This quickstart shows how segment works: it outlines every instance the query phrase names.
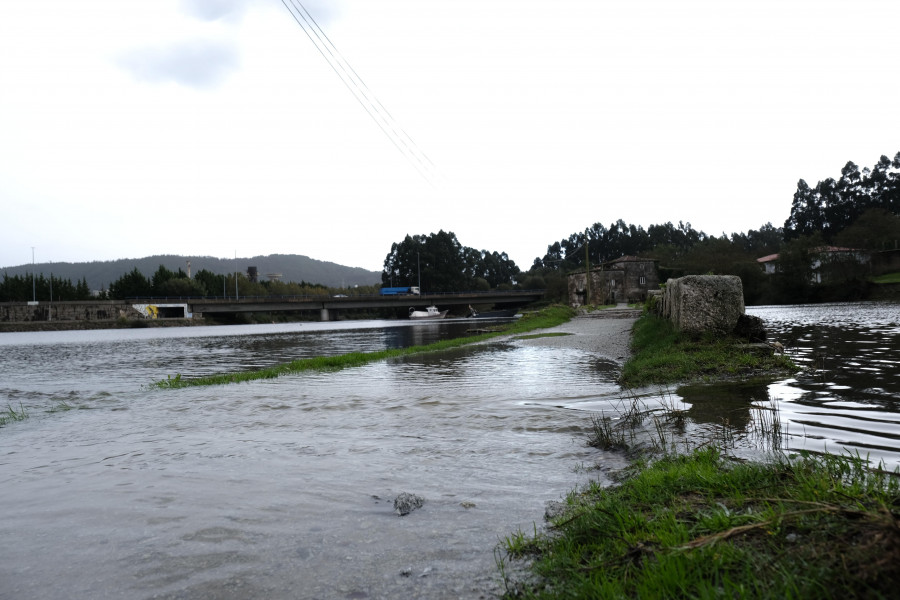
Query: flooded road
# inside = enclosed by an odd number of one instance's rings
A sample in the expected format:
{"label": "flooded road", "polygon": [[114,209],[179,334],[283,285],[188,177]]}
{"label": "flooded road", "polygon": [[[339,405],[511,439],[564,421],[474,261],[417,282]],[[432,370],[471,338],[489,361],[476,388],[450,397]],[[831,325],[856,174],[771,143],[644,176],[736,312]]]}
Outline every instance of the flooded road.
{"label": "flooded road", "polygon": [[[307,355],[376,349],[455,335],[452,324],[395,328],[374,322],[366,329],[280,331],[276,326],[239,331],[155,330],[13,334],[2,339],[0,405],[22,406],[29,418],[0,428],[0,598],[480,598],[499,587],[493,549],[503,536],[539,525],[546,505],[599,471],[585,472],[581,465],[624,463],[584,445],[589,419],[577,406],[617,401],[616,365],[588,352],[500,343],[328,373],[311,373],[237,385],[177,390],[148,389],[147,383],[177,373],[196,375],[282,362]],[[391,501],[403,491],[425,497],[425,506],[402,518],[396,515]]]}

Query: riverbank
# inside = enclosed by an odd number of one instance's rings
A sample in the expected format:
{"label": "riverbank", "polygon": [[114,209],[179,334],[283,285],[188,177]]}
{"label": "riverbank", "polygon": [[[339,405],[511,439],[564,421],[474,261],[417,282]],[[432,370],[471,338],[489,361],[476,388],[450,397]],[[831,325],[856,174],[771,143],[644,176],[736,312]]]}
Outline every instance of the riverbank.
{"label": "riverbank", "polygon": [[[649,408],[633,397],[618,415],[594,417],[593,447],[619,451],[635,460],[612,488],[594,484],[568,495],[565,502],[547,513],[548,530],[512,533],[503,544],[506,555],[497,561],[509,598],[685,598],[710,597],[773,598],[796,597],[837,598],[893,598],[900,568],[900,476],[873,467],[862,457],[788,453],[777,407],[751,405],[746,435],[768,452],[769,460],[748,463],[729,454],[729,446],[742,431],[725,418],[709,439],[691,438],[690,412],[674,405]],[[741,359],[723,362],[719,340],[687,340],[654,329],[659,322],[642,331],[638,321],[628,364],[652,381],[672,385],[688,380],[729,380],[771,371],[756,366],[734,369],[725,365],[741,365]],[[786,362],[773,368],[798,369]],[[710,357],[697,361],[697,357],[712,349]],[[576,328],[585,321],[573,320],[570,325]]]}
{"label": "riverbank", "polygon": [[[505,582],[509,598],[787,598],[896,598],[896,583],[900,578],[900,488],[897,477],[869,470],[863,459],[831,456],[776,460],[772,464],[735,463],[712,447],[685,456],[669,455],[651,465],[641,460],[632,467],[630,477],[618,486],[609,489],[595,485],[569,496],[566,510],[551,519],[551,531],[530,537],[520,532],[507,538],[505,546],[509,558],[530,560],[535,580]],[[500,560],[501,572],[508,564]]]}
{"label": "riverbank", "polygon": [[785,375],[798,371],[797,367],[783,351],[777,352],[775,347],[764,343],[752,344],[735,336],[709,335],[693,337],[676,330],[669,320],[646,312],[635,324],[631,340],[633,355],[623,369],[621,381],[624,387],[632,388],[653,384],[671,384],[695,381],[720,381],[726,379],[740,379],[777,374]]}

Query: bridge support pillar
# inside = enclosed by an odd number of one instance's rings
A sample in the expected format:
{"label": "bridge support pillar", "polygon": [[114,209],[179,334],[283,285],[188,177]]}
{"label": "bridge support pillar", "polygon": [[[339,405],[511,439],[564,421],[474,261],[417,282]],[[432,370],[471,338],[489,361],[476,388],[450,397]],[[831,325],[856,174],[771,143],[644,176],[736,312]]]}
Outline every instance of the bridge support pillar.
{"label": "bridge support pillar", "polygon": [[320,311],[320,321],[326,322],[330,320],[329,310],[326,308],[322,308]]}

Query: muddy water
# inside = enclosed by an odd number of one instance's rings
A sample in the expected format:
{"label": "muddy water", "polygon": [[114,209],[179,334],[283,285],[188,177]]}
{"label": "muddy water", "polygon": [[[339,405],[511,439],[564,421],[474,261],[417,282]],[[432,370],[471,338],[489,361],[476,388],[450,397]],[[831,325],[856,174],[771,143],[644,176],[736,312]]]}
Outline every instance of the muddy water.
{"label": "muddy water", "polygon": [[[0,406],[23,407],[29,418],[0,427],[0,598],[479,598],[499,588],[493,550],[502,536],[540,524],[545,505],[601,471],[584,472],[581,465],[622,466],[621,459],[585,447],[588,419],[581,405],[593,410],[620,399],[614,381],[616,365],[582,351],[511,344],[496,344],[323,374],[313,373],[237,385],[181,390],[156,390],[144,384],[178,373],[187,376],[266,365],[305,356],[394,347],[464,334],[467,324],[397,326],[372,322],[338,324],[12,334],[0,335]],[[402,491],[424,496],[425,506],[404,517],[396,516],[391,502]]]}

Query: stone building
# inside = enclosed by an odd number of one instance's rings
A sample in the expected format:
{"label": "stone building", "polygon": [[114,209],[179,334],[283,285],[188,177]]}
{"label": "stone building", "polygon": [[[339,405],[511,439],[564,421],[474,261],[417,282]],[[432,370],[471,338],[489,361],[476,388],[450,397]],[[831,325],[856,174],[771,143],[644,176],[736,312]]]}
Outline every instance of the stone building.
{"label": "stone building", "polygon": [[[568,285],[569,301],[572,306],[615,304],[622,302],[640,302],[646,300],[648,291],[660,289],[656,260],[631,256],[623,256],[618,259],[603,264],[590,270],[591,279],[588,286],[585,271],[575,273],[568,275]],[[590,297],[586,297],[589,291]]]}

